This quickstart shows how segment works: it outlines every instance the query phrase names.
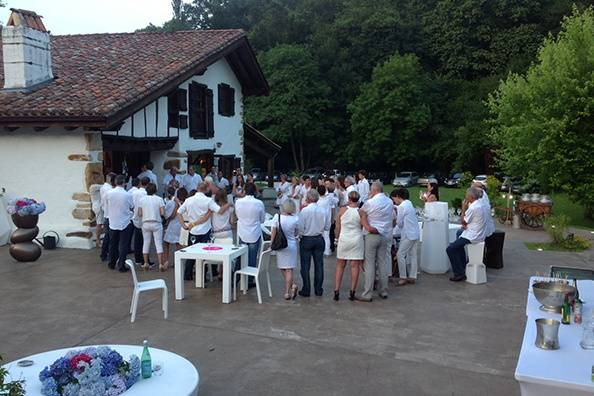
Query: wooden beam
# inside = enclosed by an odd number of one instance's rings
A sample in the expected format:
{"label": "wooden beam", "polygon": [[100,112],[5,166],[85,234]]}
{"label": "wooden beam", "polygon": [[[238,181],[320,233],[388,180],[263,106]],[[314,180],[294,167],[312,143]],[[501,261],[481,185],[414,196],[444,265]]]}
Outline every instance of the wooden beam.
{"label": "wooden beam", "polygon": [[38,126],[33,128],[36,132],[40,132],[45,130],[48,129],[48,126]]}
{"label": "wooden beam", "polygon": [[68,131],[72,131],[77,129],[80,127],[78,126],[65,126],[64,129]]}

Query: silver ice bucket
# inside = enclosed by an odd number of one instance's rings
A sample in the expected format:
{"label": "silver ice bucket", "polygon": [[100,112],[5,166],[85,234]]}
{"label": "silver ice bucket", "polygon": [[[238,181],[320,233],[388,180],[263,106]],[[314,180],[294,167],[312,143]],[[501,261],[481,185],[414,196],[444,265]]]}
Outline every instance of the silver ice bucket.
{"label": "silver ice bucket", "polygon": [[540,318],[535,320],[537,329],[537,334],[535,344],[538,347],[542,349],[551,350],[559,349],[558,331],[560,323],[558,320],[550,319]]}

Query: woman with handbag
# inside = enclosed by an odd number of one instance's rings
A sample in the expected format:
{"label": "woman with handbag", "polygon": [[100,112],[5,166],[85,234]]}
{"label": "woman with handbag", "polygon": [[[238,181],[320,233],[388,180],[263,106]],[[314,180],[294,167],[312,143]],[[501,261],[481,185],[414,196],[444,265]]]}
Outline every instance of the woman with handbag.
{"label": "woman with handbag", "polygon": [[284,296],[285,300],[294,300],[298,292],[298,288],[293,279],[293,271],[297,264],[298,256],[297,242],[296,238],[297,234],[298,216],[295,215],[296,208],[293,200],[285,200],[281,207],[281,214],[275,216],[275,222],[273,223],[271,235],[271,249],[276,251],[277,266],[281,271],[285,280],[285,292]]}

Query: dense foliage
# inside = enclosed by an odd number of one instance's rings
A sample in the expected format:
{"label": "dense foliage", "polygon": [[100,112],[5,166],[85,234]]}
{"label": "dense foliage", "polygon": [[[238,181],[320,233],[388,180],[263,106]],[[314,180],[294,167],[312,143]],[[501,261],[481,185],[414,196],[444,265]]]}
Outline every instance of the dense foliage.
{"label": "dense foliage", "polygon": [[[173,0],[174,17],[162,27],[148,26],[147,30],[163,29],[170,30],[197,28],[245,28],[271,86],[271,98],[247,100],[247,119],[255,126],[281,143],[285,152],[277,158],[277,167],[288,169],[312,166],[365,167],[374,169],[413,167],[420,171],[469,170],[482,173],[493,163],[486,99],[508,73],[525,73],[548,34],[558,33],[563,16],[571,13],[573,0],[195,0],[188,2]],[[306,152],[302,157],[292,138],[305,137]],[[582,9],[594,0],[577,1],[577,7]],[[305,56],[297,62],[290,61],[300,53]]]}
{"label": "dense foliage", "polygon": [[565,19],[562,30],[557,37],[548,37],[538,54],[536,63],[524,74],[510,74],[489,101],[489,106],[493,115],[493,136],[499,147],[498,154],[502,168],[513,174],[538,179],[542,185],[568,192],[586,207],[586,214],[591,218],[594,214],[594,191],[591,187],[594,181],[594,12],[592,8]]}

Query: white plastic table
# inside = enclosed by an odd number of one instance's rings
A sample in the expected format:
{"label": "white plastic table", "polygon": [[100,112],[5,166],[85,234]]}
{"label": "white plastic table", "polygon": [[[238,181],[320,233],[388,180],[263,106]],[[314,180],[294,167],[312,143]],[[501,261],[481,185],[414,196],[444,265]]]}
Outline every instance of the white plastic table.
{"label": "white plastic table", "polygon": [[[198,394],[199,382],[199,373],[192,363],[183,357],[165,350],[149,347],[153,365],[159,363],[162,367],[160,371],[154,373],[153,377],[146,379],[141,378],[123,395],[130,396],[159,396],[166,395],[193,396]],[[39,379],[39,373],[47,366],[51,365],[54,361],[63,356],[70,350],[81,350],[89,346],[80,346],[72,348],[67,348],[45,352],[29,356],[9,363],[3,366],[9,370],[9,378],[25,380],[25,390],[27,396],[41,396],[41,383]],[[129,359],[130,355],[136,355],[140,358],[143,350],[143,346],[119,345],[105,345],[120,353],[125,360]],[[19,367],[16,363],[21,360],[32,360],[34,364],[28,367]]]}
{"label": "white plastic table", "polygon": [[[223,267],[222,280],[222,303],[231,303],[232,285],[232,263],[234,259],[241,256],[242,265],[247,265],[248,261],[248,249],[246,245],[240,245],[238,248],[233,245],[222,245],[203,243],[198,243],[179,250],[175,251],[175,296],[176,300],[182,300],[185,294],[184,289],[184,280],[185,260],[196,260],[196,283],[198,287],[203,287],[203,267],[201,263],[202,260],[217,261],[221,262]],[[204,247],[215,246],[222,248],[219,250],[205,250]],[[242,281],[241,289],[244,290],[245,286]]]}
{"label": "white plastic table", "polygon": [[[532,293],[532,285],[535,281],[549,278],[531,277],[529,286],[526,310],[527,320],[520,354],[515,373],[515,378],[519,382],[522,396],[529,396],[535,395],[544,396],[578,396],[594,394],[594,384],[591,380],[591,370],[594,363],[594,350],[584,350],[579,345],[582,334],[582,326],[572,323],[568,325],[559,325],[559,338],[560,350],[543,350],[534,345],[536,337],[536,327],[535,320],[539,318],[549,318],[561,321],[561,315],[540,310],[540,305]],[[594,304],[594,281],[580,280],[578,284],[581,299],[585,301],[584,308],[584,320],[591,315]]]}

